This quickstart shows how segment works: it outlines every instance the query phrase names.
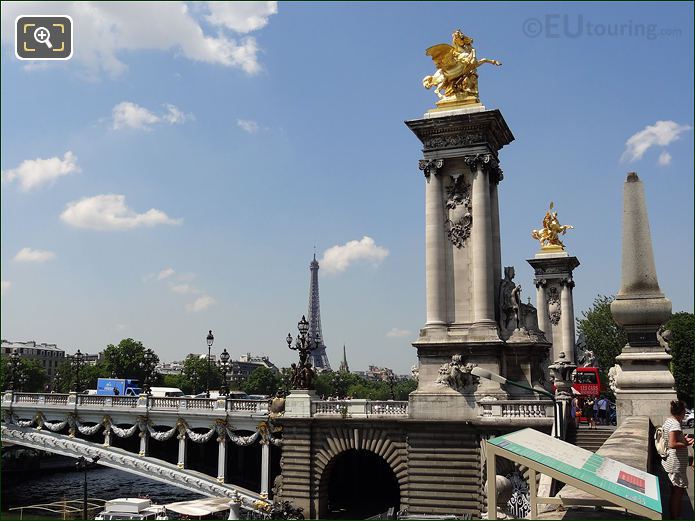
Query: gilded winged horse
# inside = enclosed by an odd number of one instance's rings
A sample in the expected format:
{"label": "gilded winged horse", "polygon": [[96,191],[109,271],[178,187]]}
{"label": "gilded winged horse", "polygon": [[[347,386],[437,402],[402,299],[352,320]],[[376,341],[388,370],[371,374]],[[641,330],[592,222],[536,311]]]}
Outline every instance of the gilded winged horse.
{"label": "gilded winged horse", "polygon": [[472,46],[473,39],[463,34],[459,29],[452,34],[452,45],[444,44],[434,45],[426,50],[426,55],[430,56],[438,68],[434,74],[426,76],[423,80],[423,86],[427,89],[435,86],[435,92],[441,100],[452,99],[459,99],[464,102],[471,103],[479,102],[478,81],[477,68],[484,63],[488,63],[500,66],[500,61],[485,58],[477,60],[475,50]]}
{"label": "gilded winged horse", "polygon": [[565,235],[567,230],[575,228],[572,225],[560,225],[557,215],[557,211],[553,211],[554,203],[551,201],[549,208],[543,220],[543,228],[536,230],[532,230],[531,236],[540,242],[542,249],[550,250],[555,249],[565,249],[563,242],[559,239],[559,235]]}

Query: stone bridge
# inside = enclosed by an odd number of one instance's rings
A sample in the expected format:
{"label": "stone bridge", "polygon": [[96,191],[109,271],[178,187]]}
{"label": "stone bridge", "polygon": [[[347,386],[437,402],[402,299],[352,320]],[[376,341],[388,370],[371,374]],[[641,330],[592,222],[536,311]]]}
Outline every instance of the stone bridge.
{"label": "stone bridge", "polygon": [[[254,502],[269,497],[272,468],[275,459],[275,473],[279,474],[279,453],[281,441],[279,429],[269,422],[268,401],[227,399],[171,398],[86,395],[82,394],[26,393],[8,391],[4,393],[2,400],[2,441],[73,457],[99,457],[99,463],[167,483],[208,496],[233,497],[238,494],[245,508],[255,509]],[[207,468],[201,468],[201,459],[214,460]],[[237,469],[236,475],[227,471],[231,466]]]}

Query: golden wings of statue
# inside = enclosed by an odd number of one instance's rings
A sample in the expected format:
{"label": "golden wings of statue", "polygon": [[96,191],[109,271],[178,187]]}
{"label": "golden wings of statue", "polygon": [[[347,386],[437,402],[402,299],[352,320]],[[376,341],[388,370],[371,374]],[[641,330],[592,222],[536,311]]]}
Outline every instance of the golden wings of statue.
{"label": "golden wings of statue", "polygon": [[440,100],[437,104],[438,107],[443,108],[455,105],[466,105],[479,103],[478,79],[477,68],[481,65],[487,63],[501,65],[499,61],[485,58],[477,60],[475,50],[472,46],[473,39],[463,34],[459,29],[452,34],[452,45],[444,44],[434,45],[426,50],[426,54],[432,58],[437,68],[434,74],[426,76],[423,80],[423,85],[427,90],[434,86]]}
{"label": "golden wings of statue", "polygon": [[575,228],[570,225],[561,225],[557,216],[557,211],[553,211],[554,203],[550,202],[549,210],[547,211],[542,223],[543,227],[537,230],[532,230],[531,237],[539,241],[543,252],[558,252],[566,250],[563,242],[559,239],[559,235],[565,235],[567,230]]}

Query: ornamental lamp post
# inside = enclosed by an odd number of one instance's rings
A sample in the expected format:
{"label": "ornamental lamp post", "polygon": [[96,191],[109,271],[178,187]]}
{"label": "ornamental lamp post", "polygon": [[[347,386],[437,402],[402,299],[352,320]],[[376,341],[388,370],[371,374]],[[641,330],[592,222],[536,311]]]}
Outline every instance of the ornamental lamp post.
{"label": "ornamental lamp post", "polygon": [[315,338],[309,338],[308,332],[309,330],[309,324],[303,314],[297,326],[300,333],[292,345],[293,337],[288,333],[286,340],[289,349],[298,351],[299,355],[299,364],[295,368],[292,376],[293,382],[299,389],[308,389],[312,388],[314,374],[309,361],[309,355],[320,345],[320,338],[317,331]]}
{"label": "ornamental lamp post", "polygon": [[81,456],[77,459],[76,466],[77,471],[82,470],[84,474],[83,489],[83,519],[85,520],[89,519],[88,512],[88,505],[87,482],[87,469],[95,466],[100,458],[98,455],[92,457],[92,462],[88,461],[83,457],[85,456]]}
{"label": "ornamental lamp post", "polygon": [[10,376],[9,389],[13,391],[18,390],[18,382],[19,372],[20,356],[18,351],[15,347],[10,355]]}
{"label": "ornamental lamp post", "polygon": [[210,387],[211,365],[211,348],[214,341],[214,337],[211,330],[209,330],[209,333],[206,338],[208,349],[207,367],[206,396],[208,398],[210,398]]}
{"label": "ornamental lamp post", "polygon": [[80,393],[82,388],[82,383],[80,377],[80,369],[84,362],[84,357],[79,348],[73,357],[73,365],[75,372],[75,378],[73,388],[74,392]]}
{"label": "ornamental lamp post", "polygon": [[230,362],[229,364],[230,355],[225,348],[220,355],[219,367],[222,373],[223,381],[220,390],[220,395],[226,396],[228,393],[227,379],[227,375],[229,370]]}
{"label": "ornamental lamp post", "polygon": [[147,395],[151,395],[151,385],[154,371],[156,363],[155,362],[155,354],[153,350],[149,348],[145,350],[143,362],[140,364],[144,372],[143,393]]}

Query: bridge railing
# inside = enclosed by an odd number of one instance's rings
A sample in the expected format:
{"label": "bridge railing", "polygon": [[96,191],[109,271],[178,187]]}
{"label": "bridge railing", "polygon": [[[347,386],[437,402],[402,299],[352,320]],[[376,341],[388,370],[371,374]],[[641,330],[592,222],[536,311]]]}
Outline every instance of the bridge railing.
{"label": "bridge railing", "polygon": [[152,410],[173,411],[181,410],[196,411],[226,411],[231,413],[252,414],[267,414],[269,410],[270,400],[253,400],[224,398],[156,397],[143,395],[139,396],[115,396],[80,394],[6,392],[3,396],[3,403],[20,407],[24,406],[33,407],[46,405],[59,407],[108,408],[144,408]]}
{"label": "bridge railing", "polygon": [[552,400],[484,400],[478,401],[479,413],[483,418],[525,418],[529,419],[536,418],[552,418],[554,413]]}
{"label": "bridge railing", "polygon": [[354,399],[352,400],[316,400],[312,401],[312,416],[337,416],[357,418],[363,418],[377,416],[408,416],[408,401],[376,401],[360,399]]}

